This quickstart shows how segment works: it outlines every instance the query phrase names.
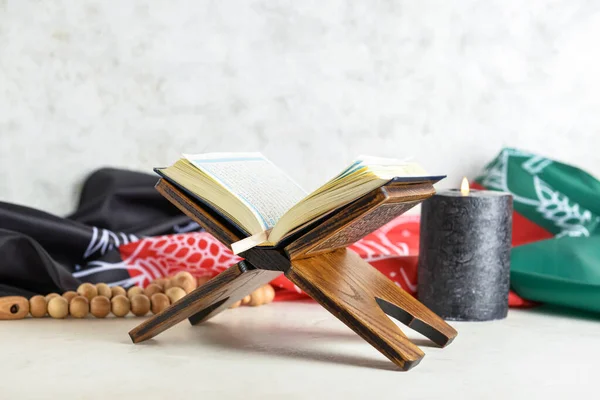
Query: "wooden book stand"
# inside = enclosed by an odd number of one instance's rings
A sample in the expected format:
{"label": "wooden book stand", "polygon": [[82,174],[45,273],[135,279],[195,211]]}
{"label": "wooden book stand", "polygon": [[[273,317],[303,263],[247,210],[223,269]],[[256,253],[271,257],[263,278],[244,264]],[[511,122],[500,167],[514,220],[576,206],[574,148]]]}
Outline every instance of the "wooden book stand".
{"label": "wooden book stand", "polygon": [[[403,370],[407,370],[418,364],[424,355],[421,349],[411,342],[398,327],[385,314],[389,315],[427,337],[439,346],[447,346],[458,333],[439,317],[353,252],[345,248],[430,196],[435,192],[431,183],[392,182],[339,209],[294,233],[277,248],[255,247],[241,254],[244,259],[187,295],[160,313],[150,318],[128,333],[134,343],[149,339],[187,318],[194,325],[207,320],[283,273],[291,281]],[[228,247],[248,236],[214,210],[162,178],[156,186],[159,192],[186,214]]]}

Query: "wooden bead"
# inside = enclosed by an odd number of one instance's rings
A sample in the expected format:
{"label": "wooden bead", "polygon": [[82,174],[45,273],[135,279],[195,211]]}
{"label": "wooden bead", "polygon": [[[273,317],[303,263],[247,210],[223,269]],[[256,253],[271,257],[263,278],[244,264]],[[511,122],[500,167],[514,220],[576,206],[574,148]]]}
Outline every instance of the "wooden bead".
{"label": "wooden bead", "polygon": [[155,280],[151,283],[158,285],[162,290],[164,293],[165,287],[166,282],[168,282],[168,279],[162,278],[160,278]]}
{"label": "wooden bead", "polygon": [[56,297],[61,296],[57,293],[50,293],[45,296],[46,301],[48,302],[54,297]]}
{"label": "wooden bead", "polygon": [[264,292],[263,287],[260,287],[251,294],[251,299],[249,303],[247,304],[250,306],[258,306],[264,304]]}
{"label": "wooden bead", "polygon": [[11,320],[22,319],[26,317],[29,312],[29,301],[27,298],[20,296],[7,296],[0,298],[0,320]]}
{"label": "wooden bead", "polygon": [[174,282],[173,278],[166,278],[163,285],[163,290],[166,294],[166,292],[169,288],[174,287],[176,286]]}
{"label": "wooden bead", "polygon": [[147,314],[150,309],[150,301],[146,295],[142,294],[135,294],[131,299],[131,310],[134,315],[139,316],[143,316]]}
{"label": "wooden bead", "polygon": [[241,300],[240,300],[236,302],[231,304],[229,308],[231,308],[231,309],[239,307],[241,304]]}
{"label": "wooden bead", "polygon": [[70,304],[70,302],[73,298],[78,296],[77,292],[73,291],[68,291],[64,293],[63,293],[62,297],[64,297]]}
{"label": "wooden bead", "polygon": [[267,284],[263,286],[264,300],[264,304],[267,304],[273,302],[275,295],[275,291],[273,287],[269,284]]}
{"label": "wooden bead", "polygon": [[98,296],[103,296],[109,299],[112,297],[112,292],[110,287],[105,283],[97,283],[96,286]]}
{"label": "wooden bead", "polygon": [[117,317],[124,317],[129,313],[130,309],[130,301],[125,295],[119,294],[111,298],[111,309],[113,314]]}
{"label": "wooden bead", "polygon": [[202,276],[197,278],[197,287],[199,287],[201,286],[212,278],[208,277],[210,276]]}
{"label": "wooden bead", "polygon": [[175,286],[181,287],[186,293],[186,294],[191,292],[197,288],[197,281],[192,274],[186,271],[182,271],[177,273],[174,278],[174,282]]}
{"label": "wooden bead", "polygon": [[40,295],[36,295],[29,299],[30,308],[30,313],[32,317],[39,318],[46,316],[48,306],[45,297]]}
{"label": "wooden bead", "polygon": [[119,295],[123,295],[123,296],[127,297],[127,293],[125,289],[120,286],[115,286],[111,287],[111,295],[112,293],[111,299]]}
{"label": "wooden bead", "polygon": [[157,314],[170,306],[170,300],[168,296],[163,293],[156,293],[151,296],[151,310],[153,314]]}
{"label": "wooden bead", "polygon": [[162,288],[158,285],[153,283],[149,285],[144,289],[144,293],[147,297],[151,298],[152,296],[153,295],[157,293],[162,293]]}
{"label": "wooden bead", "polygon": [[69,311],[69,302],[64,298],[60,296],[57,296],[50,299],[48,303],[48,314],[53,318],[60,319],[64,318],[68,315]]}
{"label": "wooden bead", "polygon": [[96,286],[90,283],[83,283],[78,287],[77,292],[80,295],[84,297],[89,301],[98,295],[98,290],[97,292]]}
{"label": "wooden bead", "polygon": [[72,317],[77,318],[85,318],[89,312],[89,302],[87,297],[81,296],[77,296],[70,301],[69,308],[69,312]]}
{"label": "wooden bead", "polygon": [[250,303],[251,299],[251,295],[248,295],[244,297],[241,302],[242,305],[248,305],[246,304]]}
{"label": "wooden bead", "polygon": [[167,289],[165,294],[168,296],[172,304],[176,302],[182,298],[186,295],[185,291],[182,288],[178,287],[172,287],[168,289]]}
{"label": "wooden bead", "polygon": [[90,311],[93,316],[97,318],[104,318],[110,313],[111,309],[111,303],[108,297],[100,295],[93,298],[90,304]]}
{"label": "wooden bead", "polygon": [[133,296],[144,293],[144,291],[141,287],[137,286],[133,286],[127,290],[127,297],[131,300]]}

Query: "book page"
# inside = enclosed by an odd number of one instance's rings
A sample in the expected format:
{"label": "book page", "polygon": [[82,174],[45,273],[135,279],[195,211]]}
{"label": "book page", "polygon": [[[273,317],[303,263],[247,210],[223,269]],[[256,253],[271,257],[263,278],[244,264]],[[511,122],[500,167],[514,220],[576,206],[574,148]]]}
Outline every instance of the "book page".
{"label": "book page", "polygon": [[201,170],[215,181],[223,186],[243,202],[255,215],[265,231],[272,228],[283,214],[295,204],[306,196],[306,192],[298,185],[284,172],[267,159],[260,153],[211,153],[194,155],[183,154],[185,158],[197,168]]}
{"label": "book page", "polygon": [[309,222],[368,193],[376,188],[385,184],[395,177],[411,177],[426,176],[426,172],[417,164],[394,159],[366,156],[361,156],[340,173],[310,194],[300,202],[295,205],[281,218],[276,226],[269,234],[268,241],[272,243],[277,243],[289,233]]}

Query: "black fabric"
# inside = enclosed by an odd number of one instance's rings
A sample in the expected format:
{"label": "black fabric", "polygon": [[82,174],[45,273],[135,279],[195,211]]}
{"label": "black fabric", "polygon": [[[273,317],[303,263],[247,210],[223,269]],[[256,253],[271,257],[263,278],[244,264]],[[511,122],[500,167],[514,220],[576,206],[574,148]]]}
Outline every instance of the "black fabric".
{"label": "black fabric", "polygon": [[134,241],[142,237],[199,230],[198,226],[183,215],[153,188],[159,178],[155,175],[116,169],[100,169],[89,176],[84,183],[78,207],[74,213],[64,218],[31,208],[8,203],[0,202],[0,296],[45,294],[75,289],[82,281],[97,282],[119,282],[129,277],[125,270],[111,270],[87,275],[78,279],[73,274],[77,275],[99,261],[117,262],[121,259],[117,246]]}

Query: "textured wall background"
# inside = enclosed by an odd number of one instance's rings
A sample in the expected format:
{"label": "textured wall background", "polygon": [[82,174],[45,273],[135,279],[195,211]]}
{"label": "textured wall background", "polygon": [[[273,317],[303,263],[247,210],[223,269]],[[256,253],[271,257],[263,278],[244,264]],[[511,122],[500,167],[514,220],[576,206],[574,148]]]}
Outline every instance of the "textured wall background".
{"label": "textured wall background", "polygon": [[22,203],[61,214],[73,209],[81,180],[95,167],[118,166],[147,171],[175,160],[181,152],[261,150],[308,189],[316,187],[360,153],[387,156],[413,157],[431,171],[450,174],[443,186],[457,185],[462,174],[473,175],[506,144],[577,164],[600,176],[600,2],[579,0],[549,1],[357,1],[327,0],[314,1],[236,0],[208,1],[0,1],[0,200]]}

